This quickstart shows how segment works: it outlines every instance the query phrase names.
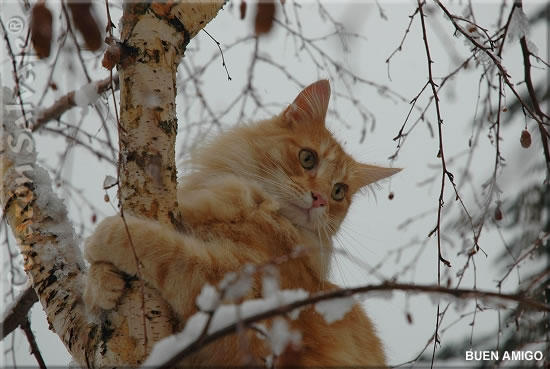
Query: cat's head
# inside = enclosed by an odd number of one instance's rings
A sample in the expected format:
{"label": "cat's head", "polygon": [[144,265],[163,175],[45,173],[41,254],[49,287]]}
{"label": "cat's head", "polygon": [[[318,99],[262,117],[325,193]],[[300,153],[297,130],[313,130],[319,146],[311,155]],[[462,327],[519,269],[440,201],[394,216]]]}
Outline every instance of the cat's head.
{"label": "cat's head", "polygon": [[202,167],[232,172],[258,184],[278,201],[281,213],[299,228],[317,233],[322,236],[331,236],[336,232],[347,213],[354,195],[363,187],[397,173],[400,169],[379,167],[358,162],[346,153],[324,124],[330,97],[330,86],[328,80],[321,80],[306,87],[282,113],[274,118],[251,125],[239,126],[211,143],[205,151],[198,155]]}

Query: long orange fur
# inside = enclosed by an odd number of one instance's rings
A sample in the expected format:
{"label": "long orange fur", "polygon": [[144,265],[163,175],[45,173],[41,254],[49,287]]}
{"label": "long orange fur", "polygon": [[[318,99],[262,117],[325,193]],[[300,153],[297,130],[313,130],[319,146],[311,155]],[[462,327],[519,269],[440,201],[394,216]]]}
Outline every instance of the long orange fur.
{"label": "long orange fur", "polygon": [[[395,173],[399,170],[358,163],[346,153],[324,125],[330,94],[330,85],[325,79],[306,87],[284,112],[270,119],[249,125],[240,125],[219,136],[193,153],[190,174],[181,179],[178,194],[179,207],[188,229],[193,230],[187,234],[179,233],[155,221],[126,216],[135,249],[143,267],[143,278],[157,289],[183,321],[196,312],[195,301],[204,284],[217,285],[227,273],[241,270],[244,265],[268,263],[301,247],[305,250],[303,257],[291,258],[277,267],[281,289],[301,288],[313,293],[339,288],[328,280],[329,266],[333,251],[332,239],[345,217],[354,195],[363,187]],[[385,366],[384,351],[371,322],[360,305],[356,305],[340,320],[329,325],[313,308],[304,309],[296,320],[289,320],[290,327],[302,334],[299,350],[286,350],[276,361],[276,366],[316,367],[339,366]],[[83,301],[91,308],[113,309],[124,290],[124,284],[118,270],[134,276],[137,272],[121,217],[115,216],[103,221],[86,243],[85,254],[91,266]],[[254,331],[247,331],[245,340],[235,335],[224,338],[204,348],[185,361],[186,366],[218,366],[259,365],[270,353],[269,346]],[[261,298],[261,279],[256,279],[246,298]],[[316,162],[313,168],[305,168],[300,156],[305,148],[316,157],[305,163]],[[346,191],[342,199],[331,198],[337,183]],[[316,205],[315,196],[320,197]]]}

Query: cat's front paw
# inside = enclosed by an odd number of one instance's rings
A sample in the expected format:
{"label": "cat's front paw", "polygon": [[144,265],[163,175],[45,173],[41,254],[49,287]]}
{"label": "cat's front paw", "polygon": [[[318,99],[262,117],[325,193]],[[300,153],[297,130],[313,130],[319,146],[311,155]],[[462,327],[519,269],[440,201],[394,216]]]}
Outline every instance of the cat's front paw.
{"label": "cat's front paw", "polygon": [[[113,216],[105,219],[99,224],[93,234],[86,240],[85,244],[84,253],[85,257],[91,264],[99,262],[105,262],[113,264],[117,269],[130,275],[137,274],[136,262],[130,247],[130,239],[123,219],[119,216]],[[133,218],[127,217],[126,221],[130,235],[137,243],[136,227],[132,227],[133,222]]]}
{"label": "cat's front paw", "polygon": [[122,273],[111,264],[104,262],[96,262],[91,265],[87,277],[83,298],[87,310],[91,312],[95,312],[99,309],[104,310],[110,310],[116,307],[118,302],[124,293],[126,284]]}

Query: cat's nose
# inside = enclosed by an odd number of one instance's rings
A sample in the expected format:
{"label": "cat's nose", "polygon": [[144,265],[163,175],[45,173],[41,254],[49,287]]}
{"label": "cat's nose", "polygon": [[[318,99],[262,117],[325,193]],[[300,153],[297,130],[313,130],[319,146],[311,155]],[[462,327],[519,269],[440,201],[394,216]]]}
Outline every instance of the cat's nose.
{"label": "cat's nose", "polygon": [[312,197],[313,199],[312,208],[316,208],[324,206],[326,206],[327,202],[327,200],[320,194],[315,192],[311,192]]}

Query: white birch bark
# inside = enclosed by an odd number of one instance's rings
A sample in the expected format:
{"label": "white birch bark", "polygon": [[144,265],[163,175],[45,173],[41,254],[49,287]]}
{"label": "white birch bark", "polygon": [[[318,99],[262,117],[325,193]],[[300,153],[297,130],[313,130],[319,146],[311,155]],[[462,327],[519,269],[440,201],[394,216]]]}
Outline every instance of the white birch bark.
{"label": "white birch bark", "polygon": [[175,143],[177,124],[175,99],[176,95],[176,76],[177,68],[190,38],[196,35],[216,14],[225,1],[194,1],[194,2],[168,3],[155,3],[150,8],[130,0],[126,5],[122,21],[123,58],[119,67],[121,99],[121,113],[120,146],[122,158],[120,177],[119,196],[124,208],[142,216],[146,216],[177,227],[180,223],[176,198],[177,177],[175,162]]}
{"label": "white birch bark", "polygon": [[58,334],[73,357],[80,363],[85,365],[98,349],[102,339],[102,331],[99,325],[87,321],[80,297],[85,276],[85,265],[72,227],[67,217],[67,212],[63,203],[52,190],[52,185],[48,173],[36,163],[36,154],[31,132],[16,126],[18,107],[10,98],[11,92],[3,91],[1,144],[0,151],[1,177],[0,197],[5,217],[13,232],[24,259],[24,267],[45,311],[51,328]]}
{"label": "white birch bark", "polygon": [[[223,1],[205,1],[195,2],[163,3],[153,3],[150,7],[130,0],[125,5],[122,21],[121,40],[123,44],[123,55],[119,68],[120,89],[121,93],[119,141],[121,158],[119,172],[119,199],[124,211],[154,219],[177,228],[182,226],[177,204],[177,175],[175,161],[175,144],[177,129],[176,106],[176,71],[189,40],[213,18],[224,3]],[[134,282],[119,308],[116,317],[109,318],[113,325],[129,331],[135,342],[121,342],[132,347],[134,351],[148,353],[154,342],[173,333],[178,324],[172,316],[170,308],[153,288],[146,286],[145,291],[146,311],[141,310],[142,293],[139,282]],[[147,327],[143,329],[144,321]]]}
{"label": "white birch bark", "polygon": [[[176,322],[172,319],[169,308],[154,289],[147,287],[145,297],[148,346],[145,346],[140,290],[136,282],[118,308],[100,322],[88,320],[81,299],[86,268],[63,202],[55,195],[47,172],[36,164],[36,154],[30,131],[19,128],[16,123],[17,106],[6,100],[2,110],[1,165],[1,180],[0,197],[6,217],[25,259],[25,269],[45,311],[52,328],[61,338],[74,359],[84,367],[109,367],[141,363],[154,342],[171,333]],[[225,2],[219,0],[195,1],[150,3],[128,1],[124,7],[122,38],[126,53],[119,68],[121,97],[120,146],[121,158],[120,168],[119,197],[125,211],[152,218],[176,227],[182,222],[177,211],[176,194],[175,139],[177,128],[175,105],[177,67],[191,38],[213,19]]]}

